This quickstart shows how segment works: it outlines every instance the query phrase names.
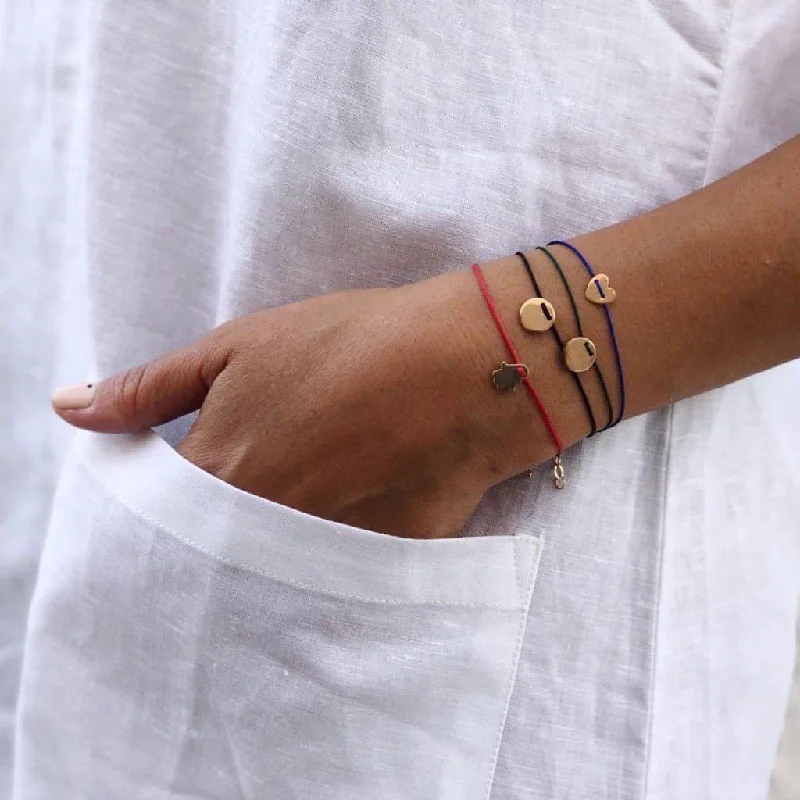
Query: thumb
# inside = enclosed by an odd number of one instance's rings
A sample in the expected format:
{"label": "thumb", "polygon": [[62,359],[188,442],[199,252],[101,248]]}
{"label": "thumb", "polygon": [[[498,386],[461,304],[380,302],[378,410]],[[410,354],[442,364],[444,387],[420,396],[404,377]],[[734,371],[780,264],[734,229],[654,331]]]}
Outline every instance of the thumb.
{"label": "thumb", "polygon": [[226,366],[230,357],[230,348],[221,346],[208,337],[183,348],[104,380],[56,389],[51,399],[54,411],[67,422],[77,427],[104,433],[120,433],[140,431],[168,421],[198,409],[202,404],[212,384]]}

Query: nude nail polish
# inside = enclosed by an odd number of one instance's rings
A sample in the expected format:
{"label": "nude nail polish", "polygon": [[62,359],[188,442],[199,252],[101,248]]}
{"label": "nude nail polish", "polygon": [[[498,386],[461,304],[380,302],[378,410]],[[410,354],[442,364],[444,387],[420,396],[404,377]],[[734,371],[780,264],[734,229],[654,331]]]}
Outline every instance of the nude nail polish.
{"label": "nude nail polish", "polygon": [[53,393],[51,397],[51,402],[54,409],[58,411],[86,409],[91,404],[94,397],[96,384],[92,383],[86,383],[57,388]]}

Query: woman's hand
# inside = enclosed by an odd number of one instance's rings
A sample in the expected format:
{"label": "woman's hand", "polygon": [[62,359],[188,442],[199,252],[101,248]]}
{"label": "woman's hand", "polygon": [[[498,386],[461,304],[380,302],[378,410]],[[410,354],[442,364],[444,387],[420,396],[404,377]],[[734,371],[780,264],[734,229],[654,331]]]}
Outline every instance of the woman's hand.
{"label": "woman's hand", "polygon": [[[467,273],[454,273],[406,287],[336,293],[232,320],[192,345],[93,385],[55,393],[54,408],[70,424],[102,432],[129,432],[148,428],[200,408],[199,416],[177,449],[186,459],[235,487],[315,515],[381,532],[412,537],[456,536],[488,486],[530,464],[499,465],[493,453],[498,434],[497,399],[489,384],[490,370],[502,355],[476,287]],[[483,324],[471,328],[477,313]]]}
{"label": "woman's hand", "polygon": [[[490,374],[507,355],[471,273],[464,269],[401,288],[342,292],[259,313],[225,324],[195,344],[91,387],[72,387],[54,394],[53,405],[66,422],[105,433],[144,429],[200,408],[199,417],[178,450],[196,465],[245,490],[316,515],[383,532],[416,537],[455,536],[487,488],[551,457],[555,448],[524,391],[499,393],[490,388]],[[654,211],[574,240],[597,271],[610,275],[618,295],[612,312],[626,379],[626,419],[800,356],[800,225],[800,135],[727,178]],[[518,258],[512,255],[482,265],[496,303],[566,448],[588,434],[589,426],[572,377],[551,337],[527,334],[519,324],[519,307],[532,291]],[[544,296],[554,302],[562,337],[578,335],[562,285],[542,253],[530,251]],[[602,308],[582,302],[583,331],[597,345],[597,359],[606,375],[616,375],[615,354]],[[586,289],[587,273],[571,254],[558,253],[575,293]],[[583,383],[593,408],[603,408],[596,380]],[[612,402],[617,409],[621,387],[611,380]]]}

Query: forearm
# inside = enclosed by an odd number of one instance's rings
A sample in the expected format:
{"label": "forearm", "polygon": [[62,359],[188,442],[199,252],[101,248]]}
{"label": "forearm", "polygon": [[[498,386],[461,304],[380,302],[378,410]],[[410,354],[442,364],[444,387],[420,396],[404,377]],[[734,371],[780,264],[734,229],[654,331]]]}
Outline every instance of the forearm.
{"label": "forearm", "polygon": [[[609,275],[618,297],[611,308],[624,368],[627,418],[728,383],[800,356],[800,140],[799,136],[753,164],[708,187],[650,213],[572,240],[595,268]],[[465,329],[477,353],[480,388],[471,377],[470,390],[485,426],[486,446],[498,478],[510,475],[553,454],[554,448],[537,422],[536,411],[521,391],[502,397],[490,386],[489,374],[507,355],[471,274],[464,272],[450,278]],[[519,323],[518,308],[533,292],[518,256],[508,256],[483,265],[501,314],[567,446],[589,434],[589,422],[571,374],[564,368],[563,357],[550,336],[525,332]],[[597,344],[598,361],[617,409],[620,397],[613,351],[603,310],[582,298],[589,277],[574,255],[562,248],[553,248],[575,292],[586,335]],[[544,295],[553,302],[564,339],[577,334],[563,286],[544,255],[527,248],[526,253],[533,264]],[[600,385],[588,372],[582,379],[600,422],[605,423]]]}
{"label": "forearm", "polygon": [[575,241],[599,268],[615,275],[625,301],[614,308],[630,386],[630,416],[739,379],[800,356],[800,136],[765,157],[709,187],[651,213]]}

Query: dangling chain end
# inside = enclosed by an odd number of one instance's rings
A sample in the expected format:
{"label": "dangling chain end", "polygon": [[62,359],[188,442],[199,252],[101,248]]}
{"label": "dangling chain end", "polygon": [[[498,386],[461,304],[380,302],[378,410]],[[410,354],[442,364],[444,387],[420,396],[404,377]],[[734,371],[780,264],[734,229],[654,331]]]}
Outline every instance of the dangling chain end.
{"label": "dangling chain end", "polygon": [[554,457],[553,461],[554,469],[553,467],[554,484],[555,488],[559,490],[564,489],[566,484],[564,469],[561,460],[561,456],[560,453]]}

